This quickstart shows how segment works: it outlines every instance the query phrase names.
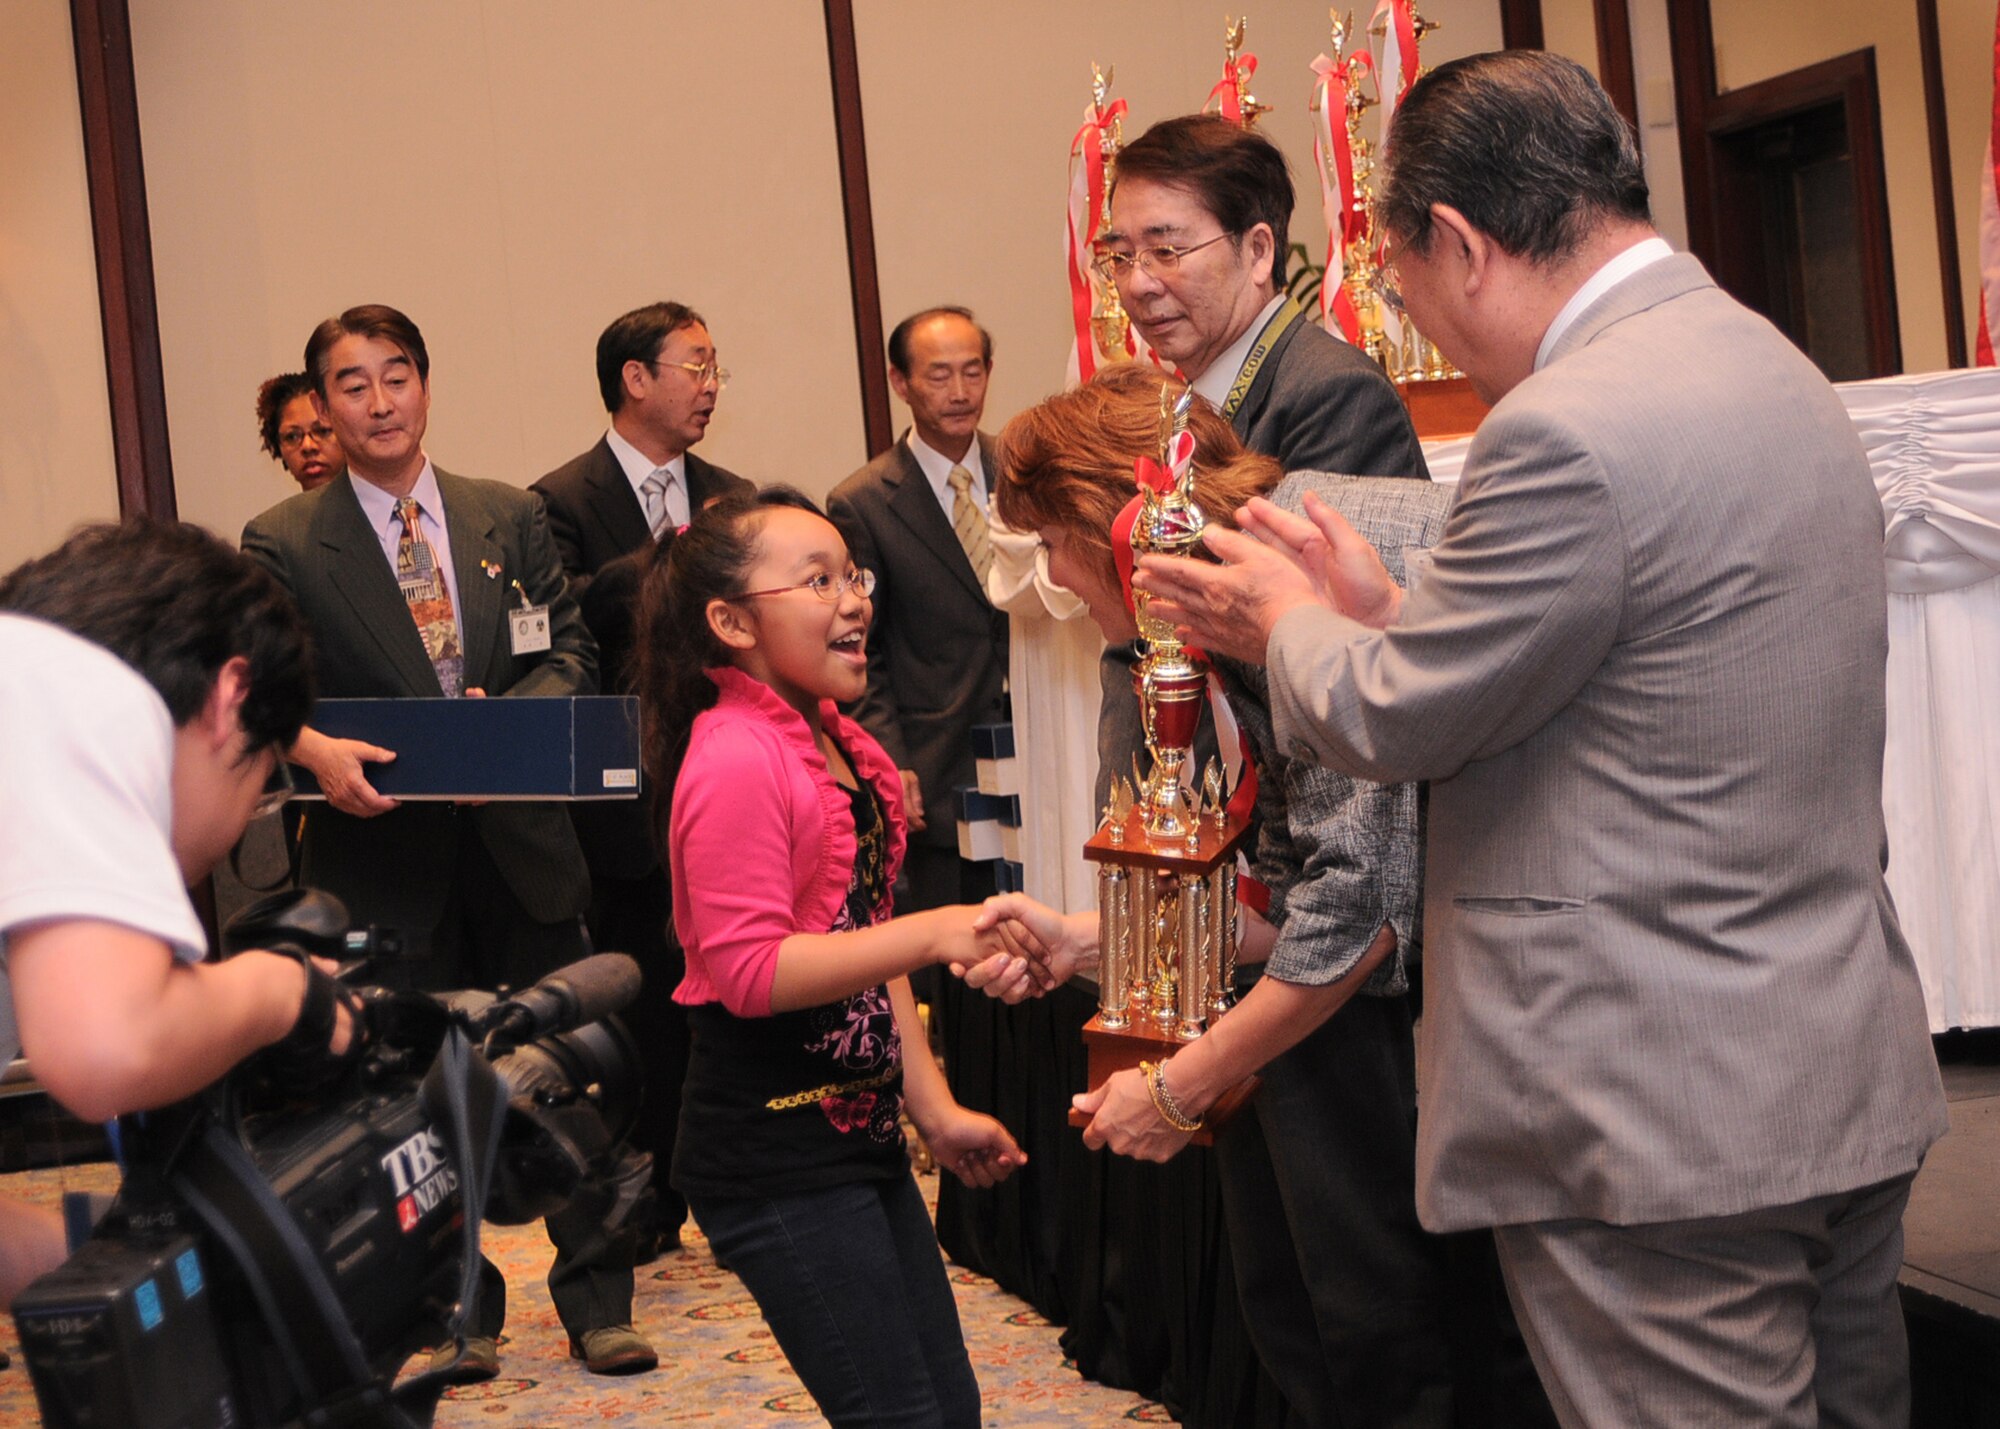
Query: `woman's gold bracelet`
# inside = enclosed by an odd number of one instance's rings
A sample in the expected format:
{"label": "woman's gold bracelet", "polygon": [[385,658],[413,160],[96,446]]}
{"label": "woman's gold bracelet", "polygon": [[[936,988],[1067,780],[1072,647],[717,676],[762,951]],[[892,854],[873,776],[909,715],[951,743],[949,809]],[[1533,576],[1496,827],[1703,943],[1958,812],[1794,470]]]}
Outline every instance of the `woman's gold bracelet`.
{"label": "woman's gold bracelet", "polygon": [[1202,1129],[1205,1120],[1201,1117],[1188,1118],[1164,1085],[1164,1065],[1141,1060],[1140,1067],[1156,1110],[1165,1122],[1177,1131],[1191,1133]]}

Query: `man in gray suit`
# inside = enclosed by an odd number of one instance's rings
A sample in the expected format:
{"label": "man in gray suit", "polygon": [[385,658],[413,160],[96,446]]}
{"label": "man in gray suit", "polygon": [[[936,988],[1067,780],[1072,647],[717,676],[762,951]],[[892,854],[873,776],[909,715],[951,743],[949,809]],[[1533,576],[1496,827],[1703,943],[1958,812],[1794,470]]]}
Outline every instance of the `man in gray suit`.
{"label": "man in gray suit", "polygon": [[1430,957],[1419,1147],[1418,1209],[1433,1230],[1490,1225],[1537,1365],[1566,1425],[1908,1423],[1908,1358],[1895,1286],[1910,1180],[1946,1121],[1915,970],[1886,893],[1880,792],[1886,635],[1880,507],[1852,426],[1824,379],[1783,337],[1656,238],[1632,135],[1583,69],[1542,52],[1514,51],[1450,63],[1418,84],[1394,121],[1383,201],[1390,293],[1491,402],[1431,566],[1404,598],[1349,526],[1321,505],[1306,520],[1253,503],[1244,535],[1214,538],[1227,568],[1148,561],[1141,580],[1172,603],[1205,646],[1267,660],[1277,735],[1291,749],[1361,778],[1431,780],[1425,934]]}
{"label": "man in gray suit", "polygon": [[995,891],[988,865],[966,863],[958,855],[954,790],[977,782],[971,728],[1003,719],[1003,691],[1008,668],[1008,621],[988,600],[984,583],[991,560],[988,516],[993,460],[990,439],[978,431],[991,367],[991,337],[963,307],[939,307],[914,314],[897,325],[887,342],[891,385],[912,412],[912,428],[901,441],[842,482],[828,497],[827,512],[842,533],[855,565],[875,572],[874,616],[868,637],[869,680],[855,715],[895,760],[902,775],[910,834],[906,861],[911,897],[898,903],[899,912],[978,900]]}

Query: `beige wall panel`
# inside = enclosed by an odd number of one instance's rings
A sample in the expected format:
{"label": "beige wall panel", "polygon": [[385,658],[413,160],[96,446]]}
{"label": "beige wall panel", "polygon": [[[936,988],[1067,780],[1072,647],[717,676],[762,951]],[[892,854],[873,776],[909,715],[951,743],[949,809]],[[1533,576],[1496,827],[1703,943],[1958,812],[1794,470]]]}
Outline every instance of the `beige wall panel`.
{"label": "beige wall panel", "polygon": [[661,297],[687,301],[705,313],[734,377],[700,452],[757,480],[790,479],[815,489],[864,454],[822,10],[801,0],[751,7],[643,0],[553,6],[525,0],[360,0],[329,10],[245,0],[134,0],[133,28],[176,473],[183,514],[229,533],[291,488],[256,443],[252,400],[260,379],[297,366],[314,322],[350,304],[381,300],[405,309],[423,328],[435,367],[428,451],[449,470],[525,484],[590,445],[606,423],[592,367],[595,337],[616,314]]}
{"label": "beige wall panel", "polygon": [[9,0],[0,52],[0,173],[6,174],[5,197],[0,200],[0,572],[55,544],[77,523],[117,517],[117,491],[72,32],[66,0]]}
{"label": "beige wall panel", "polygon": [[1793,0],[1723,0],[1712,7],[1719,87],[1726,92],[1855,50],[1874,46],[1882,115],[1881,126],[1904,370],[1915,373],[1946,366],[1941,285],[1915,13],[1913,4],[1886,4],[1881,0],[1818,0],[1806,11]]}
{"label": "beige wall panel", "polygon": [[1600,78],[1597,33],[1593,0],[1542,0],[1542,15],[1544,31],[1544,46],[1548,51],[1573,59]]}
{"label": "beige wall panel", "polygon": [[1971,363],[1975,354],[1980,299],[1979,238],[1981,179],[1991,121],[1994,86],[1995,7],[1991,0],[1937,0],[1946,110],[1965,323],[1967,359]]}
{"label": "beige wall panel", "polygon": [[[1064,0],[1019,0],[1006,6],[960,7],[905,0],[865,0],[856,13],[885,328],[928,303],[959,302],[972,307],[995,335],[997,355],[985,426],[996,432],[1010,415],[1062,386],[1070,332],[1063,241],[1068,146],[1090,96],[1090,62],[1116,66],[1113,93],[1128,100],[1127,138],[1157,120],[1197,109],[1222,72],[1224,7],[1200,0],[1079,6]],[[1329,43],[1325,5],[1291,4],[1250,9],[1247,50],[1260,59],[1252,91],[1273,109],[1259,125],[1286,153],[1299,195],[1291,234],[1317,256],[1325,244],[1306,107],[1311,87],[1310,63]],[[1423,49],[1427,64],[1500,46],[1498,0],[1430,0],[1422,12],[1444,23]],[[900,431],[908,414],[898,403],[895,418]]]}

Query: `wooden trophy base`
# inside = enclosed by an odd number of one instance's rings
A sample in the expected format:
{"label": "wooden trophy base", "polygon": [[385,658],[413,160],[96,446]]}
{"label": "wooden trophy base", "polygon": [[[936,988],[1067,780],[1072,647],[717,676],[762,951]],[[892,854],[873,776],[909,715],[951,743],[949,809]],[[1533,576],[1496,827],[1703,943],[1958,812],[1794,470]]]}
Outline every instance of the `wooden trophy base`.
{"label": "wooden trophy base", "polygon": [[1468,379],[1461,377],[1409,380],[1396,385],[1409,412],[1413,428],[1420,438],[1437,439],[1465,436],[1474,432],[1489,409],[1473,390]]}
{"label": "wooden trophy base", "polygon": [[[1087,1078],[1089,1087],[1095,1091],[1117,1072],[1136,1069],[1141,1061],[1159,1062],[1190,1043],[1135,1016],[1130,1026],[1116,1030],[1103,1027],[1101,1013],[1084,1025],[1083,1036],[1087,1050]],[[1255,1094],[1262,1082],[1254,1075],[1225,1092],[1205,1113],[1203,1128],[1191,1134],[1192,1145],[1212,1146],[1215,1132]],[[1067,1116],[1072,1127],[1088,1127],[1091,1118],[1072,1107]]]}

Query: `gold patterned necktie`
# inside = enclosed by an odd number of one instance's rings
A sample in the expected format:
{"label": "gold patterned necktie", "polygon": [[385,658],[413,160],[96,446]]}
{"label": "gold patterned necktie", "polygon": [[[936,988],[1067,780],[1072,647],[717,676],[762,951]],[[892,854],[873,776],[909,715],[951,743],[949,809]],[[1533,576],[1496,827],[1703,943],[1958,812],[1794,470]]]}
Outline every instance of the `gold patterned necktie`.
{"label": "gold patterned necktie", "polygon": [[400,498],[395,511],[403,526],[396,557],[396,578],[445,695],[459,697],[464,689],[464,656],[451,598],[433,548],[419,527],[419,504],[411,497]]}
{"label": "gold patterned necktie", "polygon": [[954,465],[946,479],[954,492],[952,515],[954,531],[974,572],[983,586],[987,580],[992,560],[990,529],[987,517],[970,495],[971,473],[962,465]]}

